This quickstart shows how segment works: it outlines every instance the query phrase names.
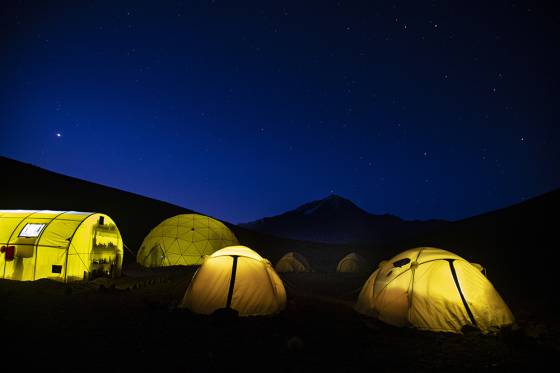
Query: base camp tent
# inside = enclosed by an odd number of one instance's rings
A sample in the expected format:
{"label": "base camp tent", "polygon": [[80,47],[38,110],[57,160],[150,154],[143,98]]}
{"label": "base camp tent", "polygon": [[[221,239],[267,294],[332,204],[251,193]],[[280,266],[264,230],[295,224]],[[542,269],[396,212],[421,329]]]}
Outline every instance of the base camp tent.
{"label": "base camp tent", "polygon": [[155,267],[181,265],[197,265],[202,263],[205,255],[209,255],[224,247],[238,244],[237,237],[221,222],[206,216],[197,214],[182,214],[167,219],[155,227],[145,238],[137,254],[137,262],[146,267]]}
{"label": "base camp tent", "polygon": [[350,253],[344,257],[340,260],[337,266],[337,272],[354,273],[358,273],[367,272],[369,266],[367,262],[363,257],[356,253]]}
{"label": "base camp tent", "polygon": [[252,250],[244,246],[232,246],[220,250],[207,257],[202,265],[195,274],[179,307],[187,308],[196,313],[203,314],[211,314],[217,310],[224,309],[232,309],[238,312],[240,316],[268,315],[277,313],[285,308],[286,296],[284,285],[268,261]]}
{"label": "base camp tent", "polygon": [[464,259],[450,252],[435,248],[426,247],[408,250],[387,261],[382,262],[377,270],[372,274],[363,287],[355,308],[360,313],[376,317],[383,321],[396,326],[413,326],[423,330],[458,332],[466,325],[476,327],[485,332],[514,323],[514,318],[508,307],[481,270]]}
{"label": "base camp tent", "polygon": [[305,258],[301,254],[294,252],[287,252],[276,264],[274,269],[278,272],[310,272],[311,268],[309,264]]}
{"label": "base camp tent", "polygon": [[120,275],[123,257],[123,244],[119,230],[111,218],[105,214],[84,212],[58,211],[0,210],[0,278],[16,280],[34,280],[46,278],[62,281],[85,280],[97,277],[112,277]]}

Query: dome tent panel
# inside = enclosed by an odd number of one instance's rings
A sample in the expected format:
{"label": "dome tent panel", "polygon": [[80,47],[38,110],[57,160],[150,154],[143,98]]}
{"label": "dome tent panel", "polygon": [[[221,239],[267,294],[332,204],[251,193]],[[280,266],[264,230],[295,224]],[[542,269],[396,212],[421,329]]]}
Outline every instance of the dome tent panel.
{"label": "dome tent panel", "polygon": [[[419,266],[415,271],[414,280],[411,284],[412,288],[410,294],[410,302],[407,306],[411,309],[408,313],[409,317],[409,323],[420,329],[439,331],[459,330],[465,325],[469,325],[470,323],[468,315],[463,305],[449,266],[449,262],[445,260],[436,260]],[[412,275],[412,271],[406,271]]]}
{"label": "dome tent panel", "polygon": [[305,258],[301,254],[294,252],[288,252],[276,263],[275,268],[276,272],[310,272],[311,268],[309,264]]}
{"label": "dome tent panel", "polygon": [[337,266],[337,272],[352,273],[357,273],[366,272],[368,267],[367,261],[360,255],[356,253],[350,253],[344,257],[340,260]]}
{"label": "dome tent panel", "polygon": [[[65,282],[70,281],[88,279],[95,275],[116,276],[120,274],[123,253],[122,242],[118,229],[112,220],[106,215],[102,214],[67,211],[42,211],[2,210],[0,214],[0,246],[15,250],[14,258],[0,255],[0,271],[2,278],[18,280],[34,280],[42,278],[47,278]],[[109,248],[94,244],[96,237],[102,236],[100,232],[106,229],[111,226],[112,239],[105,242],[110,244]],[[102,258],[102,265],[95,258]],[[13,221],[19,221],[16,226]]]}
{"label": "dome tent panel", "polygon": [[196,313],[203,314],[210,314],[220,308],[226,307],[227,293],[229,290],[229,282],[231,278],[231,269],[233,262],[233,258],[228,256],[217,257],[212,260],[211,265],[203,265],[198,269],[189,286],[182,302],[179,307],[185,307]]}
{"label": "dome tent panel", "polygon": [[196,214],[180,214],[165,220],[151,230],[142,243],[137,255],[137,262],[146,267],[181,265],[197,265],[202,263],[204,256],[209,255],[224,247],[238,244],[237,238],[224,224],[207,216]]}
{"label": "dome tent panel", "polygon": [[207,257],[202,265],[195,274],[180,305],[183,308],[187,308],[196,313],[203,314],[211,314],[219,309],[230,308],[235,310],[242,316],[270,315],[279,312],[285,307],[286,299],[286,293],[282,282],[268,261],[252,250],[243,246],[233,246],[224,248]]}
{"label": "dome tent panel", "polygon": [[435,331],[460,332],[465,325],[476,326],[485,333],[499,327],[512,324],[515,320],[510,310],[487,278],[474,266],[462,258],[448,251],[432,248],[417,248],[404,252],[381,264],[366,282],[361,291],[355,309],[360,313],[376,317],[385,322],[398,326],[410,325],[420,329]]}
{"label": "dome tent panel", "polygon": [[475,321],[478,327],[484,330],[490,329],[494,326],[498,326],[511,324],[513,319],[511,312],[503,299],[488,279],[477,267],[469,265],[469,263],[457,260],[454,264],[455,269],[461,289],[472,313]]}

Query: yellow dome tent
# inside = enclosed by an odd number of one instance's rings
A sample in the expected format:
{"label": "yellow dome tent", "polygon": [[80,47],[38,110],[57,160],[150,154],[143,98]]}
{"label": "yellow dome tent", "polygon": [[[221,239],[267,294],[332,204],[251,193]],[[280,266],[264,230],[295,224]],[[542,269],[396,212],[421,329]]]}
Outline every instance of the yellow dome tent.
{"label": "yellow dome tent", "polygon": [[26,281],[47,278],[63,282],[90,279],[101,276],[111,277],[120,276],[123,257],[123,242],[117,226],[109,216],[99,213],[64,211],[0,210],[0,278]]}
{"label": "yellow dome tent", "polygon": [[310,272],[311,268],[309,264],[305,258],[301,254],[294,252],[287,252],[276,264],[274,269],[278,272]]}
{"label": "yellow dome tent", "polygon": [[286,295],[283,283],[268,261],[252,250],[244,246],[231,246],[217,251],[206,258],[204,262],[195,274],[179,307],[188,309],[196,313],[208,315],[219,309],[227,308],[235,310],[242,316],[268,315],[277,313],[285,308],[286,300]]}
{"label": "yellow dome tent", "polygon": [[369,278],[362,289],[355,307],[357,311],[363,314],[376,317],[387,323],[398,326],[413,326],[420,329],[435,331],[460,332],[463,326],[469,325],[477,328],[486,333],[498,327],[512,324],[514,320],[512,313],[488,279],[484,276],[479,267],[450,252],[435,248],[423,247],[409,250],[381,263],[379,267]]}
{"label": "yellow dome tent", "polygon": [[209,255],[224,247],[238,244],[237,238],[224,224],[219,221],[203,215],[195,214],[182,214],[167,219],[155,227],[145,238],[137,254],[137,262],[146,267],[155,267],[181,265],[197,265],[202,263],[204,255]]}
{"label": "yellow dome tent", "polygon": [[368,271],[368,263],[363,257],[356,253],[350,253],[344,257],[340,260],[337,266],[337,272],[352,273],[360,273]]}

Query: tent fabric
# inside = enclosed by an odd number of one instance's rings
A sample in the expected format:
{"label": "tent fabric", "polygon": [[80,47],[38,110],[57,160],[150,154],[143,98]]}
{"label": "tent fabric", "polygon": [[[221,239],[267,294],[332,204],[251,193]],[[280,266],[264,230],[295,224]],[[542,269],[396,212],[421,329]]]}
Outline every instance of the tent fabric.
{"label": "tent fabric", "polygon": [[375,317],[389,324],[400,326],[411,326],[424,330],[454,332],[459,333],[463,327],[468,325],[479,328],[484,334],[500,327],[513,324],[514,317],[506,304],[490,282],[480,270],[480,265],[474,265],[459,256],[444,250],[428,247],[422,247],[405,251],[389,260],[381,263],[379,268],[370,276],[361,290],[355,309],[362,314]]}
{"label": "tent fabric", "polygon": [[195,274],[179,306],[181,308],[186,308],[196,313],[209,315],[219,309],[228,308],[236,310],[240,316],[248,316],[269,315],[277,313],[285,308],[286,300],[286,292],[282,281],[276,273],[269,262],[254,251],[244,246],[235,246],[222,249],[205,258],[204,262]]}
{"label": "tent fabric", "polygon": [[202,263],[205,255],[210,255],[216,251],[228,246],[237,245],[238,241],[234,234],[221,222],[206,216],[197,214],[182,214],[167,219],[155,227],[145,238],[137,254],[137,262],[146,267],[156,267],[182,265],[198,265]]}
{"label": "tent fabric", "polygon": [[[89,279],[100,276],[119,276],[121,271],[123,256],[123,242],[119,231],[114,221],[106,214],[87,212],[38,210],[0,210],[0,245],[5,253],[0,255],[0,278],[27,281],[47,278],[63,282]],[[14,252],[13,259],[4,255],[10,251]]]}
{"label": "tent fabric", "polygon": [[276,263],[275,268],[276,272],[310,272],[311,268],[309,264],[305,258],[301,254],[294,252],[288,252]]}
{"label": "tent fabric", "polygon": [[340,260],[337,266],[337,272],[352,273],[360,273],[368,271],[368,263],[363,257],[356,253],[350,253],[344,257]]}

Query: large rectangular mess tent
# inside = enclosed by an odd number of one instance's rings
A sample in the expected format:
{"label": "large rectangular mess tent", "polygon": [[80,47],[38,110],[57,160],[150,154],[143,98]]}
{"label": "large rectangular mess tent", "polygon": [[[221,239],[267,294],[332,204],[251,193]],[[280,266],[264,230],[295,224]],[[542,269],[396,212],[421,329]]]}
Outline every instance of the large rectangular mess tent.
{"label": "large rectangular mess tent", "polygon": [[0,210],[0,278],[25,281],[29,281],[46,278],[64,282],[80,280],[87,280],[98,277],[115,277],[120,275],[123,261],[123,242],[119,231],[114,221],[105,214],[89,212],[36,210]]}

